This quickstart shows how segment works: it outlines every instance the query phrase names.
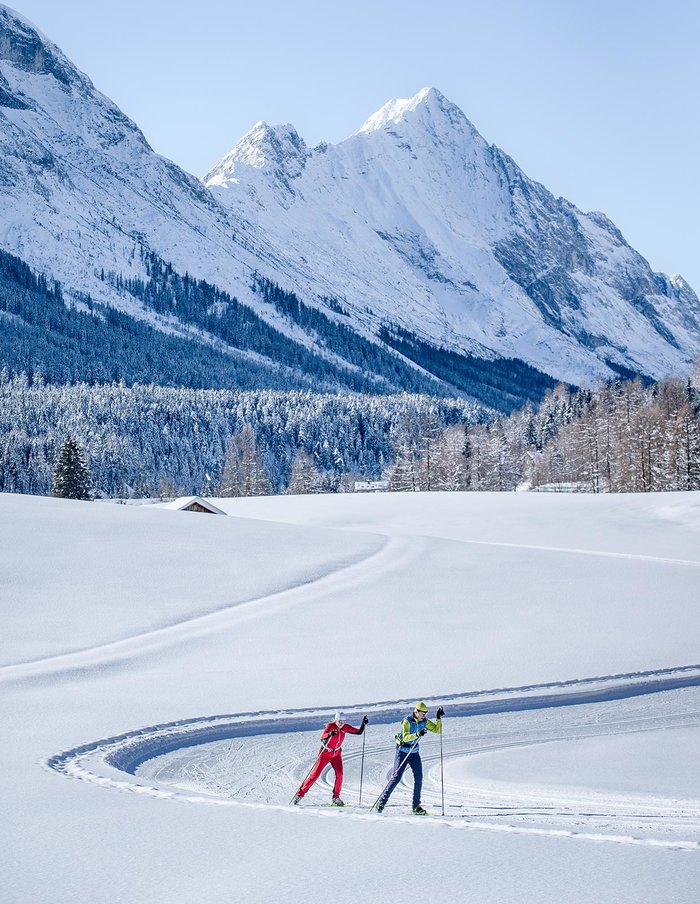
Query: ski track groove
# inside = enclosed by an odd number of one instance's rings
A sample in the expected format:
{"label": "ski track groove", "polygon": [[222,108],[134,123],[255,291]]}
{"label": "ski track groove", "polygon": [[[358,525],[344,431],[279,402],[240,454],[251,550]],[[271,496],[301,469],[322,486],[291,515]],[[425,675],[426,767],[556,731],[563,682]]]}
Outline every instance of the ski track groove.
{"label": "ski track groove", "polygon": [[76,651],[49,656],[26,662],[0,666],[0,681],[22,681],[41,680],[48,676],[93,670],[102,670],[112,664],[120,664],[149,656],[180,643],[218,632],[259,615],[261,607],[266,604],[274,611],[294,605],[298,599],[307,600],[329,592],[333,587],[354,581],[356,572],[364,573],[375,559],[394,561],[397,554],[395,547],[403,544],[381,535],[382,542],[379,547],[370,553],[351,559],[324,573],[265,595],[237,602],[205,614],[183,619],[172,624],[113,641]]}
{"label": "ski track groove", "polygon": [[573,548],[543,545],[517,543],[500,541],[490,541],[465,538],[460,538],[455,541],[471,545],[487,546],[567,554],[638,561],[664,565],[685,566],[700,568],[700,561],[696,560],[657,556],[638,553],[629,553],[579,548]]}
{"label": "ski track groove", "polygon": [[62,653],[25,662],[0,666],[0,681],[40,680],[50,675],[98,669],[145,657],[184,641],[222,630],[250,617],[265,603],[274,606],[293,605],[296,597],[305,598],[332,590],[335,584],[348,582],[357,570],[364,578],[370,562],[381,571],[395,570],[420,542],[440,539],[473,545],[630,560],[662,565],[683,566],[700,568],[700,561],[630,553],[460,538],[444,538],[437,535],[378,535],[384,540],[378,549],[307,580],[302,580],[275,592],[234,603],[211,612],[121,639],[66,653]]}
{"label": "ski track groove", "polygon": [[[260,792],[259,778],[242,776],[234,793],[219,776],[236,772],[236,755],[247,763],[247,744],[274,740],[269,736],[317,730],[327,716],[327,709],[305,709],[209,716],[148,727],[67,750],[48,759],[43,766],[70,777],[129,792],[210,805],[270,808],[307,815],[334,817],[337,811],[307,803],[299,808],[250,799]],[[662,831],[700,835],[700,801],[676,801],[611,792],[570,793],[566,789],[553,794],[545,789],[507,791],[460,784],[448,786],[452,798],[461,796],[467,803],[446,805],[446,815],[422,818],[390,812],[380,815],[368,810],[390,773],[390,747],[386,743],[365,745],[366,770],[365,788],[367,808],[347,808],[345,818],[429,824],[497,832],[523,833],[598,842],[655,846],[679,851],[700,852],[700,840],[654,837],[626,832],[631,822],[642,834],[663,820]],[[560,709],[577,704],[629,700],[680,689],[700,687],[700,665],[653,671],[446,696],[440,702],[450,702],[449,718]],[[507,730],[490,732],[477,739],[448,737],[444,743],[445,759],[547,742],[686,726],[700,727],[700,712],[655,713],[652,705],[652,715],[624,717],[616,721],[583,723],[577,730],[535,728],[515,741]],[[165,755],[228,740],[227,750],[194,751],[203,761],[185,764],[174,782],[167,761],[154,764],[150,776],[138,776],[139,767]],[[372,726],[387,725],[404,716],[409,700],[342,707],[352,716],[368,711]],[[292,788],[302,776],[291,762],[272,762],[265,754],[258,766],[278,789]],[[439,768],[439,753],[424,749],[425,797],[429,806],[439,809],[439,791],[431,790],[431,770]],[[345,766],[357,762],[362,750],[344,750]],[[327,767],[318,783],[328,791],[332,786],[332,771]],[[350,802],[356,802],[356,791],[344,791]],[[601,831],[580,830],[581,822]],[[410,777],[398,787],[410,788]],[[382,767],[371,764],[376,755]]]}

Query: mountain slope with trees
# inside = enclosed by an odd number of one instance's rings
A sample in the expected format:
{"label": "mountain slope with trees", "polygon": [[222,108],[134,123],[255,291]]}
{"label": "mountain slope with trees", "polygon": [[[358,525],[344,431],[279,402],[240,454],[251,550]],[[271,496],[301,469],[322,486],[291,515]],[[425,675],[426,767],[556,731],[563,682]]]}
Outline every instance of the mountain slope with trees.
{"label": "mountain slope with trees", "polygon": [[[59,290],[68,308],[95,310],[111,327],[109,340],[90,326],[102,348],[83,372],[69,357],[63,370],[46,322],[34,320],[31,342],[16,337],[14,344],[41,346],[44,361],[40,368],[60,379],[115,379],[131,357],[129,379],[196,385],[281,388],[308,385],[378,391],[465,392],[506,412],[547,389],[541,373],[577,386],[630,373],[657,379],[686,372],[700,348],[700,301],[683,279],[655,273],[603,214],[582,212],[528,178],[506,154],[486,142],[457,106],[433,88],[384,106],[345,142],[309,149],[291,126],[256,125],[211,172],[204,184],[153,152],[141,132],[62,52],[21,17],[0,5],[0,245]],[[161,342],[145,328],[188,341],[193,364],[188,377],[180,345],[161,346],[152,363],[143,360],[144,344]],[[281,381],[272,374],[282,349],[286,358],[299,358]],[[250,351],[249,332],[271,352]],[[176,306],[151,289],[174,291]],[[176,276],[161,280],[154,262]],[[262,323],[279,334],[271,345]],[[223,375],[227,363],[234,369],[229,382]],[[192,294],[182,306],[183,286]]]}

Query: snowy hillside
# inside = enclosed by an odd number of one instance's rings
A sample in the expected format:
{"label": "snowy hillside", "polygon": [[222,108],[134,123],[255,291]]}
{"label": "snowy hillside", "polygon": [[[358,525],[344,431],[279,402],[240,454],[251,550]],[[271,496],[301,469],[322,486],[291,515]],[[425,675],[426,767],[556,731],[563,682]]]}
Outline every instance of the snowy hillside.
{"label": "snowy hillside", "polygon": [[[264,385],[277,362],[285,366],[286,385],[297,387],[315,379],[321,388],[400,389],[471,394],[501,406],[502,400],[477,391],[505,367],[507,391],[524,399],[539,375],[518,363],[524,362],[556,378],[579,383],[613,375],[619,367],[653,376],[684,372],[700,348],[700,302],[684,280],[655,274],[603,214],[585,214],[532,181],[498,148],[488,145],[462,113],[435,89],[425,89],[409,100],[390,101],[345,142],[309,149],[291,126],[256,125],[202,183],[152,151],[139,130],[47,39],[5,6],[0,6],[0,246],[63,287],[63,298],[83,310],[93,303],[113,305],[141,322],[229,357],[238,367],[258,367],[254,385]],[[10,312],[17,330],[26,316],[22,309]],[[233,372],[231,385],[241,385],[240,374]],[[208,284],[193,288],[190,276]]]}
{"label": "snowy hillside", "polygon": [[[157,508],[0,495],[0,571],[5,591],[0,609],[0,719],[6,739],[0,751],[0,792],[3,803],[3,900],[9,904],[114,901],[159,904],[193,900],[308,901],[327,889],[340,901],[391,901],[418,869],[440,901],[533,904],[695,904],[700,850],[700,793],[695,766],[700,750],[700,692],[698,600],[700,500],[698,493],[594,496],[418,493],[366,496],[286,497],[216,501],[230,516],[199,516]],[[428,819],[411,816],[408,778],[380,816],[369,809],[388,777],[396,723],[421,696],[446,708],[443,738],[445,817],[441,816],[440,742],[432,735],[421,741]],[[345,811],[329,809],[329,776],[324,775],[298,808],[288,801],[315,758],[320,729],[340,705],[355,725],[366,711],[370,718],[366,739],[346,738]]]}

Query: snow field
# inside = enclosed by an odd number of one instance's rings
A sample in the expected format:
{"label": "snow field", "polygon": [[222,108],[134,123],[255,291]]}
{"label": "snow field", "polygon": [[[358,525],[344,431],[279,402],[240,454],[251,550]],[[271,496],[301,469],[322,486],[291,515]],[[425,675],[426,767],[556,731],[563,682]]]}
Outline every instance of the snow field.
{"label": "snow field", "polygon": [[[185,521],[156,506],[108,506],[0,494],[0,538],[3,594],[7,602],[0,610],[0,665],[43,659],[135,637],[246,603],[315,580],[362,559],[381,548],[384,541],[378,537],[353,537],[287,525],[263,525],[255,521],[215,517]],[[41,630],[28,630],[27,618],[41,620]]]}
{"label": "snow field", "polygon": [[[0,795],[7,813],[0,834],[6,857],[3,894],[9,902],[74,902],[115,901],[300,901],[330,887],[336,901],[394,901],[407,876],[429,876],[444,901],[695,904],[699,882],[697,788],[692,775],[697,749],[698,578],[699,494],[639,497],[557,498],[506,493],[223,500],[232,518],[0,496],[0,571],[3,625],[10,625],[0,669],[0,722],[11,740],[0,750]],[[366,706],[372,720],[367,738],[363,807],[386,778],[396,720],[417,696],[446,705],[445,769],[449,819],[418,820],[407,813],[407,789],[399,787],[383,816],[314,806],[330,797],[327,783],[312,789],[302,810],[287,803],[315,753],[319,728],[340,704],[359,717]],[[426,805],[437,812],[436,738],[425,744]],[[345,753],[348,803],[355,800],[361,741],[348,737]],[[114,754],[139,743],[152,744],[133,772]],[[135,588],[140,602],[123,625],[114,611]],[[644,759],[650,767],[635,776],[624,763]],[[188,748],[175,735],[191,728],[199,733]],[[233,725],[248,733],[211,738],[212,727],[230,732]],[[176,744],[166,755],[161,743],[163,730]],[[207,605],[202,609],[195,589],[201,584]],[[128,565],[141,561],[140,580]]]}

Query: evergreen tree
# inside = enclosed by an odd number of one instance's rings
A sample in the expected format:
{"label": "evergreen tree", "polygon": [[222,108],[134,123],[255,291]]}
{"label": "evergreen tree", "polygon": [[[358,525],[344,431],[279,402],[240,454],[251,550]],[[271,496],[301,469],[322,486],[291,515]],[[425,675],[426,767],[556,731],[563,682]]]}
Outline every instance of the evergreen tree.
{"label": "evergreen tree", "polygon": [[91,499],[91,483],[88,469],[83,452],[75,441],[68,439],[63,447],[54,471],[53,488],[53,493],[55,497],[85,500]]}

